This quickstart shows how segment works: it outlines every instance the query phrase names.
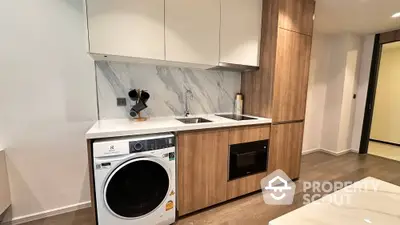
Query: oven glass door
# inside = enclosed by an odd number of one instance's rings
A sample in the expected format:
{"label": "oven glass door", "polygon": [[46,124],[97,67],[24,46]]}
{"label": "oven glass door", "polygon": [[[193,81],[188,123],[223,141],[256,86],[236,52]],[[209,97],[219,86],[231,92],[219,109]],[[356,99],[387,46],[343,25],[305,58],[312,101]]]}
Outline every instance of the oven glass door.
{"label": "oven glass door", "polygon": [[230,147],[229,172],[229,180],[231,180],[250,175],[257,173],[267,171],[268,144],[268,140],[232,145]]}

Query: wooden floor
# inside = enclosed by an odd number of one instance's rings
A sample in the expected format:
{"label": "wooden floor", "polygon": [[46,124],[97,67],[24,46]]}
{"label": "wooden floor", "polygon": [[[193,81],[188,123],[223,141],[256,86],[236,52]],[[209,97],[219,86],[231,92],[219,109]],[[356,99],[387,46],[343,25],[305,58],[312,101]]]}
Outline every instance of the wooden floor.
{"label": "wooden floor", "polygon": [[[357,181],[366,177],[371,176],[400,186],[400,163],[395,161],[371,155],[360,155],[352,153],[336,157],[323,153],[316,152],[302,157],[302,167],[300,180],[296,182],[297,184],[295,200],[293,205],[287,206],[272,206],[266,205],[263,201],[261,193],[257,193],[208,209],[193,214],[179,219],[176,225],[181,225],[188,224],[193,225],[214,224],[233,225],[237,224],[258,225],[266,225],[271,220],[302,206],[303,204],[303,194],[301,184],[302,181],[311,181],[315,180],[322,181]],[[90,215],[91,211],[89,208],[75,212],[61,215],[45,219],[27,223],[24,225],[93,225]]]}

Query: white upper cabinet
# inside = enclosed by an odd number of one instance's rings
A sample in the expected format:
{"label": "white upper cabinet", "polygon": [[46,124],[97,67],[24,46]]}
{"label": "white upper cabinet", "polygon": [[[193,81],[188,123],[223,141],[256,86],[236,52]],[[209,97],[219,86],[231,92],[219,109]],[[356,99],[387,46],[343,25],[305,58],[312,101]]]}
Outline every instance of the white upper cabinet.
{"label": "white upper cabinet", "polygon": [[262,0],[86,0],[86,5],[89,45],[89,51],[96,60],[106,60],[144,62],[165,65],[188,66],[202,68],[208,68],[216,66],[220,63],[236,64],[259,67],[262,8]]}
{"label": "white upper cabinet", "polygon": [[89,36],[89,50],[91,54],[109,55],[150,59],[165,60],[165,42],[164,15],[164,0],[86,0],[88,30]]}
{"label": "white upper cabinet", "polygon": [[261,25],[262,17],[262,0],[221,0],[221,31],[220,36],[220,62],[253,66],[259,66],[260,54]]}
{"label": "white upper cabinet", "polygon": [[220,0],[165,0],[165,22],[166,28],[165,32],[166,54],[166,60],[170,61],[208,65],[217,65],[219,61],[219,43],[220,21]]}

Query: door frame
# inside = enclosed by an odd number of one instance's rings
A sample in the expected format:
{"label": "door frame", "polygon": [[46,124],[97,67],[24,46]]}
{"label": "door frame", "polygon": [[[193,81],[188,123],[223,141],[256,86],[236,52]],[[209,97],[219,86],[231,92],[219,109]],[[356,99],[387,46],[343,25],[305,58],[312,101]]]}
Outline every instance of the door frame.
{"label": "door frame", "polygon": [[370,74],[368,87],[367,96],[365,107],[360,144],[359,154],[367,154],[368,150],[373,114],[375,99],[378,77],[381,57],[382,49],[384,44],[400,41],[400,30],[396,30],[394,31],[388,32],[375,35],[374,45],[373,50],[373,54],[371,64]]}

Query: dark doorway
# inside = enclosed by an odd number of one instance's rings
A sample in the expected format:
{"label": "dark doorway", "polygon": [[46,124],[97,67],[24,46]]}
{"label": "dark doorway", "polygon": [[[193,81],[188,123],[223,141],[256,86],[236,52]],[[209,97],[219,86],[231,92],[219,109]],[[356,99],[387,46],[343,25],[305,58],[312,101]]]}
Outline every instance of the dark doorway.
{"label": "dark doorway", "polygon": [[367,154],[369,145],[372,124],[376,93],[378,81],[378,77],[381,60],[383,45],[394,42],[400,41],[400,30],[395,31],[379,34],[378,33],[375,37],[371,67],[370,74],[365,110],[362,131],[361,139],[360,144],[360,149],[359,154]]}

